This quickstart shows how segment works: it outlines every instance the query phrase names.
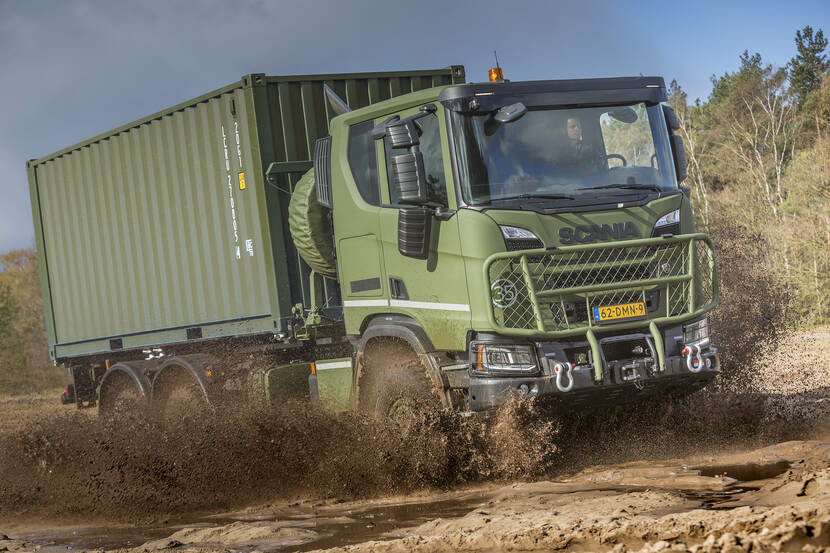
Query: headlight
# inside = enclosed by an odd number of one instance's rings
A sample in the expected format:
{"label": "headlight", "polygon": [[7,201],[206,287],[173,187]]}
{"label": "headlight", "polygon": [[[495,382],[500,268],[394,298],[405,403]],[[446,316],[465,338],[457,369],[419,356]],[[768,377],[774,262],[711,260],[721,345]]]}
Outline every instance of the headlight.
{"label": "headlight", "polygon": [[538,363],[535,350],[532,346],[524,345],[513,345],[473,343],[471,347],[471,361],[474,371],[478,373],[503,374],[515,373],[526,374],[535,374],[538,370]]}
{"label": "headlight", "polygon": [[532,231],[519,227],[499,225],[504,238],[507,251],[514,251],[530,249],[538,249],[544,247],[543,243]]}
{"label": "headlight", "polygon": [[680,208],[664,215],[655,223],[652,235],[654,237],[660,236],[664,234],[680,234]]}
{"label": "headlight", "polygon": [[695,322],[683,326],[684,345],[699,344],[705,342],[710,338],[709,327],[709,317],[707,316]]}
{"label": "headlight", "polygon": [[534,233],[529,230],[523,228],[511,226],[500,225],[500,228],[505,239],[539,239]]}
{"label": "headlight", "polygon": [[668,213],[661,217],[655,224],[655,228],[660,227],[676,224],[679,224],[680,220],[680,210],[678,209]]}

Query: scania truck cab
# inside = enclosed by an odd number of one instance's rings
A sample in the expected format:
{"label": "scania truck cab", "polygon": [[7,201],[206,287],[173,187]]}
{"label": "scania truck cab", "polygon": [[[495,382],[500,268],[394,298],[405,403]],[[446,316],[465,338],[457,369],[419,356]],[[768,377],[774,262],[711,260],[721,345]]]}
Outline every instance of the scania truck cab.
{"label": "scania truck cab", "polygon": [[[445,402],[474,411],[488,411],[513,396],[554,394],[573,403],[591,406],[635,399],[642,393],[687,393],[704,386],[719,369],[716,349],[711,345],[707,313],[717,302],[718,292],[712,247],[707,235],[697,234],[687,189],[678,185],[685,176],[685,156],[675,114],[668,105],[662,77],[463,84],[430,89],[344,113],[331,121],[330,137],[318,140],[314,179],[320,204],[330,209],[346,332],[356,348],[356,402],[369,402],[375,410],[388,411],[418,392],[412,366],[399,367],[400,351],[418,353],[427,384],[439,389]],[[391,338],[402,343],[373,358],[371,350]]]}

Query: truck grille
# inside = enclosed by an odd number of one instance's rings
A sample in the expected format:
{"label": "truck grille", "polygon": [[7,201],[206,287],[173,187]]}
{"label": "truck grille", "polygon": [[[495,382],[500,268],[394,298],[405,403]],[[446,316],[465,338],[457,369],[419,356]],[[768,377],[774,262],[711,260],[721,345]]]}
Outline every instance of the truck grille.
{"label": "truck grille", "polygon": [[[646,304],[646,319],[667,322],[710,309],[716,304],[718,294],[713,250],[708,238],[701,234],[654,238],[598,245],[566,247],[543,254],[526,255],[508,252],[491,256],[485,263],[485,272],[490,288],[491,321],[501,332],[517,334],[547,333],[584,329],[598,325],[591,316],[595,307],[642,302]],[[600,324],[609,328],[631,320]]]}

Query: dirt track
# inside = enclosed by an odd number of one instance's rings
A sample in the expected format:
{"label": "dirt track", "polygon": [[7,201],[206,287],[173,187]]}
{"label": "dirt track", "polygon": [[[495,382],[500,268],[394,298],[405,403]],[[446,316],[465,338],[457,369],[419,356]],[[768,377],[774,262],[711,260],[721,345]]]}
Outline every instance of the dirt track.
{"label": "dirt track", "polygon": [[[350,551],[495,551],[512,550],[637,551],[809,551],[830,548],[830,439],[830,392],[830,330],[796,335],[753,372],[752,390],[724,390],[694,400],[672,413],[641,413],[629,420],[613,420],[612,432],[583,432],[590,443],[573,441],[562,428],[556,436],[571,447],[552,452],[532,447],[550,428],[535,422],[534,434],[507,439],[529,415],[519,412],[501,422],[499,445],[452,440],[458,430],[470,431],[470,427],[429,428],[435,448],[398,451],[409,444],[381,433],[346,435],[364,441],[346,451],[328,448],[329,456],[317,458],[318,451],[307,451],[309,462],[325,462],[329,472],[364,470],[388,457],[402,472],[362,481],[345,494],[343,475],[297,471],[295,478],[312,496],[279,493],[266,482],[261,483],[274,500],[264,506],[244,507],[230,495],[215,503],[232,507],[229,513],[216,506],[207,513],[156,518],[150,526],[114,525],[99,513],[84,522],[91,528],[48,529],[68,519],[24,520],[5,509],[0,529],[14,539],[0,540],[0,551],[91,549],[150,551],[304,550],[335,547]],[[482,457],[464,460],[464,478],[456,478],[460,459],[447,452],[442,459],[434,459],[440,448],[451,449],[472,444]],[[17,501],[31,513],[30,497],[18,489]],[[355,431],[357,424],[338,427],[332,434]],[[348,452],[368,463],[345,462]],[[380,453],[358,454],[364,448],[380,448]],[[206,488],[202,501],[221,488]],[[71,488],[72,493],[85,493],[86,488]],[[370,498],[398,493],[385,500]],[[483,470],[489,467],[496,484]],[[535,478],[541,469],[547,477]]]}

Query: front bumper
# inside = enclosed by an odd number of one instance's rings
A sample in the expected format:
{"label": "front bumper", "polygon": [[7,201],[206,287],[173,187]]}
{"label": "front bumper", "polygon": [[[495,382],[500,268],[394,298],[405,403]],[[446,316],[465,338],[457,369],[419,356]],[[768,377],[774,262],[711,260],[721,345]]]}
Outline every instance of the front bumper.
{"label": "front bumper", "polygon": [[598,381],[594,380],[592,368],[573,368],[573,388],[567,392],[561,392],[557,389],[555,376],[546,374],[538,377],[520,377],[504,378],[471,376],[469,387],[470,411],[492,411],[513,397],[546,396],[556,398],[574,409],[590,409],[641,401],[652,396],[683,396],[705,387],[720,371],[719,359],[715,349],[702,354],[703,359],[710,361],[709,365],[696,374],[687,369],[685,357],[667,357],[665,371],[652,374],[645,374],[634,380],[625,381],[621,379]]}
{"label": "front bumper", "polygon": [[[533,343],[540,366],[539,374],[532,376],[505,376],[480,372],[472,362],[469,372],[469,405],[472,412],[493,410],[513,397],[548,396],[567,404],[574,409],[586,409],[639,401],[649,396],[683,396],[698,390],[707,385],[720,371],[718,352],[711,344],[708,335],[701,341],[685,344],[683,324],[660,329],[651,323],[648,330],[626,334],[620,332],[595,336],[589,341],[574,340],[555,342],[537,342]],[[511,341],[508,337],[491,336],[482,338],[485,343],[505,344]],[[639,356],[633,357],[626,352],[639,351]]]}

